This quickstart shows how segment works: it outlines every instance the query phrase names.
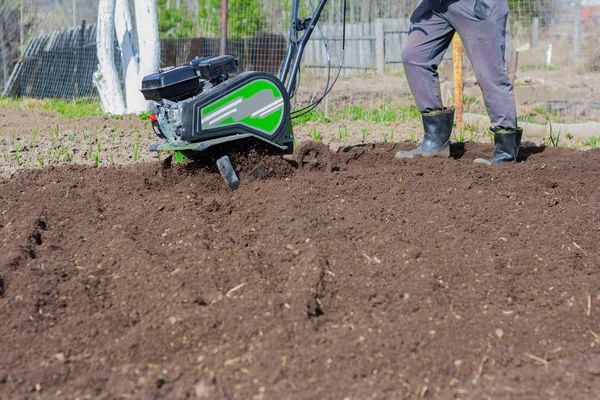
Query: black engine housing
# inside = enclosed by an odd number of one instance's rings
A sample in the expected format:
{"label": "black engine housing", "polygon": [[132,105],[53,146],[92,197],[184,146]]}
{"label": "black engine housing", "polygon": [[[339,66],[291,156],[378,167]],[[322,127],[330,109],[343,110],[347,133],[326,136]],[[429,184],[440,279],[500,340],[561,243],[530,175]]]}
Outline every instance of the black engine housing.
{"label": "black engine housing", "polygon": [[146,100],[158,101],[165,99],[173,101],[177,101],[194,96],[202,91],[204,87],[204,81],[208,81],[214,86],[219,84],[228,78],[230,74],[236,74],[238,62],[233,56],[227,55],[218,57],[202,58],[198,57],[190,62],[178,67],[170,67],[162,69],[158,72],[147,76],[142,79],[142,85],[141,90]]}

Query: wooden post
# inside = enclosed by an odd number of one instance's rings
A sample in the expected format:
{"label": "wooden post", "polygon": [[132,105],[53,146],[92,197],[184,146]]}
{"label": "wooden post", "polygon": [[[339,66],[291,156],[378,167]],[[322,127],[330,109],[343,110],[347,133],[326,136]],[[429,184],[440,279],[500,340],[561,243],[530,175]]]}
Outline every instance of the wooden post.
{"label": "wooden post", "polygon": [[454,97],[455,117],[456,127],[460,130],[463,126],[463,114],[464,110],[463,97],[463,79],[462,56],[462,47],[459,35],[456,33],[453,38],[452,42],[453,62],[453,77]]}
{"label": "wooden post", "polygon": [[227,52],[227,47],[228,15],[228,0],[221,0],[220,21],[220,55],[225,55]]}
{"label": "wooden post", "polygon": [[537,48],[539,43],[539,17],[533,17],[532,21],[531,34],[531,48]]}
{"label": "wooden post", "polygon": [[378,74],[383,75],[385,68],[385,50],[384,27],[382,19],[376,19],[375,24],[376,48],[376,65]]}

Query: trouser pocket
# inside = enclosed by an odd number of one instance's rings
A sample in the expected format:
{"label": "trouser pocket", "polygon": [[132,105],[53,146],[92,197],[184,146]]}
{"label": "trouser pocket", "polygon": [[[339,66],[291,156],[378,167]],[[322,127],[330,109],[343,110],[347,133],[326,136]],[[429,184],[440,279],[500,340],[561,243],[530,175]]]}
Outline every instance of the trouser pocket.
{"label": "trouser pocket", "polygon": [[429,2],[429,0],[421,0],[412,13],[410,17],[410,22],[413,23],[421,21],[422,19],[426,19],[429,17],[427,16],[431,14],[431,8]]}
{"label": "trouser pocket", "polygon": [[489,12],[489,5],[483,0],[474,0],[474,4],[473,9],[475,17],[480,20],[487,20]]}

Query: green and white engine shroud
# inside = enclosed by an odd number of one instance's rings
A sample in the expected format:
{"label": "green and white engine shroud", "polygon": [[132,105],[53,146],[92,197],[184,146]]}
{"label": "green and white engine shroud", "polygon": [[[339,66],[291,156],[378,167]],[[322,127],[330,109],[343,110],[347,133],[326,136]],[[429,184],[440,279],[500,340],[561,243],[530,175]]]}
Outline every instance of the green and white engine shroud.
{"label": "green and white engine shroud", "polygon": [[165,139],[165,143],[152,145],[150,150],[202,151],[214,145],[236,140],[253,137],[264,141],[290,154],[293,150],[293,135],[290,124],[290,98],[284,86],[277,77],[269,73],[252,71],[239,74],[206,90],[198,89],[197,94],[185,99],[160,99],[160,105],[154,108],[151,118],[153,127],[158,136]]}

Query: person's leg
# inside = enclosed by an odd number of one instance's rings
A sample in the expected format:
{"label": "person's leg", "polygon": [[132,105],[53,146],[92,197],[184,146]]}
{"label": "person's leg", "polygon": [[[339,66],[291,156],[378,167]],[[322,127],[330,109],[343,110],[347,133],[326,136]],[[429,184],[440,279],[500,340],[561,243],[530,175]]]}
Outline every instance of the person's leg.
{"label": "person's leg", "polygon": [[482,90],[485,103],[491,121],[496,143],[496,150],[492,163],[497,163],[515,160],[520,142],[522,131],[517,128],[517,118],[512,86],[506,72],[505,53],[505,43],[506,25],[508,14],[507,0],[473,0],[471,1],[457,1],[449,3],[447,15],[449,21],[459,33],[467,53],[475,70],[477,81]]}
{"label": "person's leg", "polygon": [[423,0],[411,15],[411,23],[407,43],[402,53],[402,59],[407,79],[417,107],[422,114],[424,129],[424,137],[422,143],[416,150],[398,152],[395,158],[411,158],[416,155],[431,156],[449,156],[449,140],[452,129],[454,117],[454,109],[444,109],[442,102],[437,68],[450,44],[455,31],[444,16],[446,5],[438,0]]}
{"label": "person's leg", "polygon": [[422,112],[428,112],[443,109],[439,80],[439,76],[437,70],[445,52],[450,44],[455,31],[443,15],[445,8],[441,9],[439,0],[423,0],[412,14],[407,43],[402,51],[402,60],[407,79],[418,109]]}

